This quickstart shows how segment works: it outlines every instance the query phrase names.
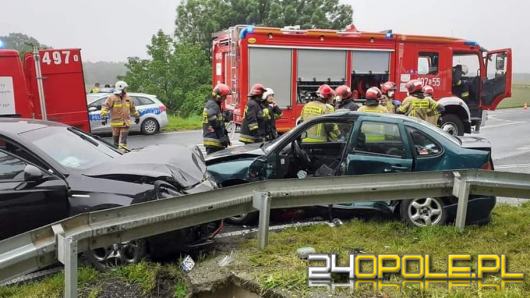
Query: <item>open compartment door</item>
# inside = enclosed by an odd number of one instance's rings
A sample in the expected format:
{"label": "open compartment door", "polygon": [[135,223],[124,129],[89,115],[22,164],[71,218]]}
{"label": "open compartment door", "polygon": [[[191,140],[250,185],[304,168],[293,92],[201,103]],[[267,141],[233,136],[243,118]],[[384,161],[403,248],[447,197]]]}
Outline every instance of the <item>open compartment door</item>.
{"label": "open compartment door", "polygon": [[486,78],[483,84],[483,91],[481,97],[481,108],[488,110],[495,110],[497,106],[503,99],[511,96],[512,74],[512,53],[511,49],[502,49],[488,52],[485,59],[486,71]]}

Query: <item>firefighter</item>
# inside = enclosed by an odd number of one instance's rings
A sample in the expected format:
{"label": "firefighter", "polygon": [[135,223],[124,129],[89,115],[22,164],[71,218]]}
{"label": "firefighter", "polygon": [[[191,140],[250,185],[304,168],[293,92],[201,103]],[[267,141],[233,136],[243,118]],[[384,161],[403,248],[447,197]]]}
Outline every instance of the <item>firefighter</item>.
{"label": "firefighter", "polygon": [[[423,85],[422,91],[425,98],[429,98],[435,101],[436,101],[433,95],[434,91],[433,87],[429,85],[425,85],[424,87]],[[436,125],[437,125],[440,117],[440,113],[434,112],[433,112],[428,115],[428,122],[432,123]],[[439,106],[438,111],[442,110],[441,109],[441,106]]]}
{"label": "firefighter", "polygon": [[266,135],[266,140],[272,140],[278,137],[276,126],[276,120],[282,116],[282,111],[276,103],[274,99],[274,90],[270,88],[266,88],[266,90],[261,98],[265,100],[265,108],[269,109],[269,113],[270,117],[269,121],[267,122]]}
{"label": "firefighter", "polygon": [[353,94],[351,88],[345,85],[338,86],[335,91],[336,95],[337,106],[336,104],[337,109],[347,109],[351,111],[357,111],[359,107],[353,100]]}
{"label": "firefighter", "polygon": [[418,118],[432,123],[435,125],[433,118],[438,118],[441,109],[435,100],[429,97],[425,97],[423,91],[423,84],[421,80],[410,80],[406,85],[407,90],[409,95],[403,102],[401,106],[397,110],[397,112],[409,116]]}
{"label": "firefighter", "polygon": [[230,88],[224,84],[217,84],[213,89],[211,97],[206,102],[203,112],[203,143],[207,154],[209,154],[224,149],[230,145],[230,141],[225,127],[225,123],[221,106],[223,102],[230,93]]}
{"label": "firefighter", "polygon": [[359,108],[359,112],[385,113],[389,112],[387,108],[379,104],[382,98],[382,93],[380,89],[376,87],[372,87],[367,90],[365,95],[366,101],[365,105]]}
{"label": "firefighter", "polygon": [[395,96],[396,85],[393,81],[388,81],[381,85],[382,96],[381,105],[387,108],[390,114],[391,113],[395,113],[396,108],[394,94]]}
{"label": "firefighter", "polygon": [[239,141],[248,144],[260,142],[264,141],[266,134],[266,122],[270,120],[269,109],[265,108],[262,97],[266,89],[262,84],[254,84],[251,89],[248,95],[249,98],[245,109]]}
{"label": "firefighter", "polygon": [[90,89],[89,93],[100,93],[100,83],[98,82],[96,82],[93,88]]}
{"label": "firefighter", "polygon": [[[318,116],[334,112],[334,107],[330,104],[335,94],[334,90],[329,85],[325,84],[319,87],[317,91],[317,100],[305,104],[301,113],[301,121],[307,121]],[[303,140],[303,142],[314,143],[324,143],[330,141],[335,141],[339,139],[340,132],[336,124],[328,125],[321,123],[313,126],[307,130],[307,135]]]}
{"label": "firefighter", "polygon": [[462,77],[466,75],[468,71],[467,67],[468,66],[459,64],[455,66],[454,65],[452,72],[453,77],[452,80],[452,91],[454,95],[458,97],[467,102],[470,96],[469,87],[462,79]]}
{"label": "firefighter", "polygon": [[101,109],[102,124],[105,126],[107,122],[108,115],[110,112],[110,123],[112,130],[113,141],[115,146],[125,151],[127,150],[127,138],[129,129],[131,125],[131,116],[135,117],[135,123],[138,124],[140,120],[140,115],[136,109],[133,101],[127,94],[126,89],[128,86],[126,82],[122,81],[116,82],[113,94],[108,97]]}

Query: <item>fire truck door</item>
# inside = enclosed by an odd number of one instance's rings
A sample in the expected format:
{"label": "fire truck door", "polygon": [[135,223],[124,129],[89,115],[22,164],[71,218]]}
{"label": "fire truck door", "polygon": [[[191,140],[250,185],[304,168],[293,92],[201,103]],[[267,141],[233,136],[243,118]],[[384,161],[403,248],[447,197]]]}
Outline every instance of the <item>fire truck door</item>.
{"label": "fire truck door", "polygon": [[484,109],[495,110],[497,106],[503,99],[511,96],[512,68],[512,53],[511,49],[502,49],[488,52],[485,60],[486,70],[486,77],[483,83],[483,88],[481,96],[481,107]]}
{"label": "fire truck door", "polygon": [[416,79],[420,79],[424,84],[432,86],[435,92],[435,97],[439,97],[444,96],[451,92],[450,70],[451,68],[451,55],[449,49],[433,45],[429,45],[411,42],[407,42],[402,45],[399,45],[397,54],[396,83],[397,84],[400,98],[406,98],[406,90],[405,85],[409,80]]}

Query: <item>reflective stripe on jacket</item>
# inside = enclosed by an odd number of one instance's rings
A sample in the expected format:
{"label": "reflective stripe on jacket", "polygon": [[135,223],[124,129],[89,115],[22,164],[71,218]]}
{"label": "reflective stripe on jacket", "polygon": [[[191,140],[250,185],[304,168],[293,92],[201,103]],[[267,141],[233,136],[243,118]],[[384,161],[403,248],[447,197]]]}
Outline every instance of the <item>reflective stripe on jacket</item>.
{"label": "reflective stripe on jacket", "polygon": [[101,112],[101,116],[103,119],[107,118],[110,112],[110,123],[111,127],[131,127],[131,116],[138,118],[140,116],[138,112],[135,107],[134,103],[130,97],[126,93],[122,98],[118,95],[114,94],[109,96],[102,107]]}
{"label": "reflective stripe on jacket", "polygon": [[[307,130],[307,136],[303,140],[303,142],[312,143],[324,143],[330,141],[336,141],[340,133],[338,127],[334,124],[329,124],[319,123],[321,124],[314,125]],[[313,118],[326,114],[334,112],[333,106],[324,103],[319,101],[313,101],[304,105],[301,114],[301,118],[303,121],[307,121]]]}
{"label": "reflective stripe on jacket", "polygon": [[438,103],[431,98],[430,97],[420,98],[414,96],[410,96],[404,99],[402,105],[398,109],[399,112],[411,117],[415,117],[426,121],[430,120],[430,117],[439,115],[438,107]]}
{"label": "reflective stripe on jacket", "polygon": [[226,129],[224,125],[224,118],[221,109],[220,105],[217,101],[213,99],[209,99],[206,103],[203,112],[203,144],[205,147],[222,148],[226,148],[228,141],[228,137],[226,133]]}
{"label": "reflective stripe on jacket", "polygon": [[387,108],[383,106],[379,105],[375,106],[370,106],[364,105],[358,109],[359,112],[363,112],[380,113],[387,113],[389,112]]}
{"label": "reflective stripe on jacket", "polygon": [[262,142],[266,135],[267,122],[270,118],[269,109],[265,108],[259,100],[259,99],[254,97],[250,97],[245,108],[241,129],[239,141],[245,143],[249,143]]}

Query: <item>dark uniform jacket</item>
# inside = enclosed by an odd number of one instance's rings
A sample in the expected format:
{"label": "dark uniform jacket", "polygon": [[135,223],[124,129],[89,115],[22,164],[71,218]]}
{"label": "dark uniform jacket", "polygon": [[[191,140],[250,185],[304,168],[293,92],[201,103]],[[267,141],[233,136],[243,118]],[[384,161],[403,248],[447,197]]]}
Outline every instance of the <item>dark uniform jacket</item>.
{"label": "dark uniform jacket", "polygon": [[241,129],[239,141],[246,143],[251,143],[262,142],[266,136],[267,122],[270,118],[269,109],[262,105],[258,98],[252,97],[248,100],[245,110],[243,121],[241,127]]}
{"label": "dark uniform jacket", "polygon": [[345,99],[341,101],[338,106],[338,109],[348,109],[351,111],[357,111],[359,107],[352,99]]}
{"label": "dark uniform jacket", "polygon": [[276,127],[276,120],[280,118],[282,115],[282,110],[276,105],[272,106],[267,104],[266,108],[270,111],[268,113],[270,117],[268,121],[266,121],[267,126],[266,129],[266,137],[268,140],[272,140],[278,137],[278,135]]}
{"label": "dark uniform jacket", "polygon": [[216,148],[226,148],[228,145],[228,137],[225,129],[223,114],[220,105],[216,100],[211,98],[206,103],[203,112],[203,143],[205,147]]}

